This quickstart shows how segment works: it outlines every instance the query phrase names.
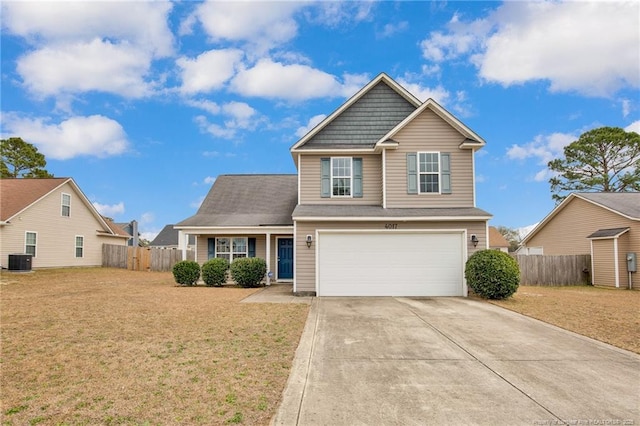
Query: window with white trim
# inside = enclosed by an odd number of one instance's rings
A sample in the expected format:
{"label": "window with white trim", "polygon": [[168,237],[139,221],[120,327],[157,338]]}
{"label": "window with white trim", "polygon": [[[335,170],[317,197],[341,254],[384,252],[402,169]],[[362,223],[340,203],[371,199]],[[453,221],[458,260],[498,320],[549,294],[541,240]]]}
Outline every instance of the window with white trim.
{"label": "window with white trim", "polygon": [[244,237],[225,238],[216,238],[215,247],[215,257],[219,257],[224,258],[231,262],[235,259],[244,257],[248,257],[248,238]]}
{"label": "window with white trim", "polygon": [[37,233],[35,232],[26,231],[25,234],[25,253],[28,254],[32,255],[32,257],[36,257],[37,241]]}
{"label": "window with white trim", "polygon": [[332,197],[351,197],[352,193],[351,189],[352,187],[352,158],[348,157],[331,157],[331,177]]}
{"label": "window with white trim", "polygon": [[75,257],[78,258],[83,258],[84,241],[84,237],[82,236],[77,235],[76,237],[75,235]]}
{"label": "window with white trim", "polygon": [[418,157],[419,192],[420,193],[440,193],[440,163],[439,152],[419,152]]}
{"label": "window with white trim", "polygon": [[70,217],[70,212],[71,196],[70,194],[62,193],[61,198],[61,215],[64,217]]}

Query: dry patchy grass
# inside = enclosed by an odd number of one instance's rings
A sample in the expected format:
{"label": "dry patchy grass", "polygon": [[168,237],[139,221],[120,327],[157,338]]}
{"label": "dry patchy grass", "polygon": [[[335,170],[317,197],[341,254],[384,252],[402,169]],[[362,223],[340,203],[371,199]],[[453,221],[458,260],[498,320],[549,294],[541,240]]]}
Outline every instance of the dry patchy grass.
{"label": "dry patchy grass", "polygon": [[40,270],[32,274],[3,274],[0,284],[1,298],[1,413],[4,424],[226,424],[230,423],[267,424],[278,405],[304,325],[309,307],[302,304],[240,304],[239,301],[257,290],[235,288],[177,287],[170,273],[136,272],[114,269],[91,268],[64,270]]}
{"label": "dry patchy grass", "polygon": [[640,353],[640,291],[632,291],[620,289],[611,289],[586,286],[552,287],[521,286],[512,298],[501,301],[490,301],[495,304],[571,331],[636,353]]}

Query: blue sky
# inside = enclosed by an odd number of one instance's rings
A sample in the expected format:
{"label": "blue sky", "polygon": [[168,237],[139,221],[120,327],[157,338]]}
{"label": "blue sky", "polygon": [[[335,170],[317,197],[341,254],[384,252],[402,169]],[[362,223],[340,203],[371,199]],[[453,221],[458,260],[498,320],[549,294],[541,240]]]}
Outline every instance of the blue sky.
{"label": "blue sky", "polygon": [[488,142],[476,157],[477,205],[495,215],[490,224],[520,228],[539,222],[554,206],[549,189],[547,161],[562,154],[562,148],[588,129],[611,125],[640,132],[640,2],[277,2],[158,2],[2,2],[1,137],[18,136],[37,146],[47,159],[47,170],[59,177],[73,177],[99,211],[121,223],[137,219],[144,236],[151,239],[166,224],[175,223],[193,215],[219,173],[296,173],[288,149],[307,131],[378,74],[384,71],[423,101],[431,96]]}

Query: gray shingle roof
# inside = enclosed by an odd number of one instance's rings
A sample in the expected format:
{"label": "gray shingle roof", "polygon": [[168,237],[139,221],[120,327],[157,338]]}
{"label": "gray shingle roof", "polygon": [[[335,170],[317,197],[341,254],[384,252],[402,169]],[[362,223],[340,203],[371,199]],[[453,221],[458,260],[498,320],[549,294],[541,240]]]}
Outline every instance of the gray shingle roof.
{"label": "gray shingle roof", "polygon": [[297,175],[257,174],[252,175],[219,175],[214,184],[195,215],[176,224],[176,226],[244,226],[293,225],[291,215],[297,203]]}
{"label": "gray shingle roof", "polygon": [[619,228],[601,229],[587,236],[587,238],[600,238],[615,237],[621,234],[622,234],[630,229],[629,227],[622,227],[624,228]]}
{"label": "gray shingle roof", "polygon": [[[165,226],[149,245],[152,246],[178,246],[179,231],[176,229],[174,229],[174,225],[170,224]],[[189,245],[195,245],[195,235],[189,235]]]}
{"label": "gray shingle roof", "polygon": [[640,219],[640,192],[599,192],[597,193],[577,193],[577,195],[593,202],[599,204],[624,215],[636,219]]}
{"label": "gray shingle roof", "polygon": [[298,205],[293,212],[294,219],[301,219],[307,217],[379,217],[382,219],[389,217],[405,217],[409,218],[414,217],[456,217],[485,218],[493,215],[481,209],[472,207],[468,208],[388,208],[386,209],[380,206],[354,205],[314,205],[306,204],[304,205]]}

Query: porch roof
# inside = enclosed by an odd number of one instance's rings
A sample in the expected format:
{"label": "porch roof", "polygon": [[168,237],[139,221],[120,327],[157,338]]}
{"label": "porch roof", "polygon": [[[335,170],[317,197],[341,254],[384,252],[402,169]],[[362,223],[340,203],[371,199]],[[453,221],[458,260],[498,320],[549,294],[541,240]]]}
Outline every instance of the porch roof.
{"label": "porch roof", "polygon": [[176,224],[176,228],[185,227],[225,227],[278,226],[291,226],[293,223],[291,215],[297,203],[297,175],[278,175],[257,174],[253,175],[219,175],[214,184],[196,214]]}

